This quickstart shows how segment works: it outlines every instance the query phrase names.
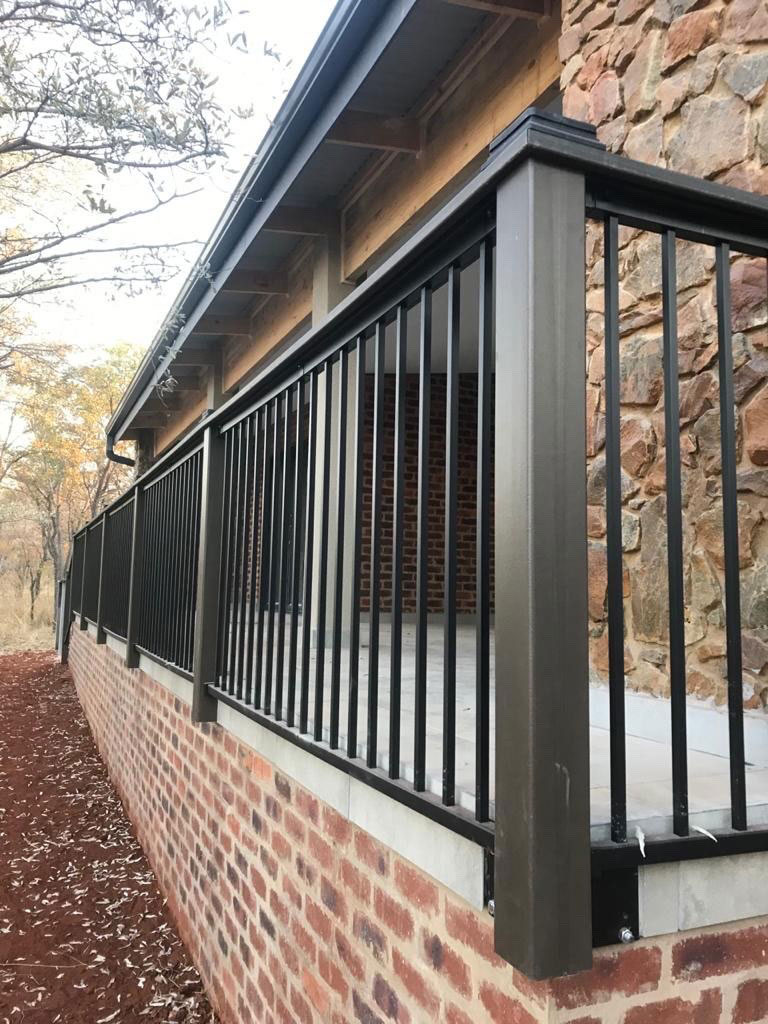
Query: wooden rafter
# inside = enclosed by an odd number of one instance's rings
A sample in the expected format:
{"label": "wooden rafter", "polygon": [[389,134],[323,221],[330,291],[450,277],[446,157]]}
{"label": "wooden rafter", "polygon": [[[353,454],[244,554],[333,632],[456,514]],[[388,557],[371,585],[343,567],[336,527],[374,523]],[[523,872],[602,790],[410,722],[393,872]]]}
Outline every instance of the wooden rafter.
{"label": "wooden rafter", "polygon": [[318,208],[284,205],[280,205],[268,219],[264,226],[264,230],[274,232],[301,235],[326,235],[335,230],[338,224],[338,215],[335,211]]}
{"label": "wooden rafter", "polygon": [[361,111],[347,110],[342,113],[326,136],[326,141],[360,147],[396,152],[418,153],[422,146],[422,137],[421,126],[416,118],[389,117]]}
{"label": "wooden rafter", "polygon": [[521,18],[533,20],[539,20],[551,14],[551,7],[548,0],[445,0],[445,2],[486,12],[516,18]]}
{"label": "wooden rafter", "polygon": [[[212,350],[208,349],[187,347],[185,346],[174,355],[173,362],[173,367],[180,366],[202,367],[215,365],[216,353]],[[221,331],[214,331],[206,333],[221,333]]]}
{"label": "wooden rafter", "polygon": [[142,412],[161,412],[175,410],[180,407],[180,400],[179,396],[173,393],[167,393],[162,396],[156,395],[147,399],[142,406]]}
{"label": "wooden rafter", "polygon": [[[240,317],[207,315],[202,317],[192,329],[192,334],[201,334],[237,336],[248,336],[251,332],[251,322],[250,317]],[[207,361],[204,365],[211,365]]]}
{"label": "wooden rafter", "polygon": [[[487,54],[511,28],[514,20],[504,17],[494,19],[482,32],[470,47],[458,57],[454,63],[450,65],[437,84],[411,114],[424,125],[433,116],[460,86]],[[341,198],[340,205],[343,219],[347,209],[364,193],[374,186],[375,182],[386,170],[397,154],[390,152],[378,154],[353,183]]]}
{"label": "wooden rafter", "polygon": [[172,374],[174,381],[172,392],[191,391],[201,390],[202,386],[200,379],[196,375],[192,376],[184,376],[176,375],[174,366]]}
{"label": "wooden rafter", "polygon": [[221,290],[225,292],[232,292],[248,294],[276,295],[274,294],[287,295],[290,291],[287,276],[283,274],[237,269],[232,272],[222,286]]}
{"label": "wooden rafter", "polygon": [[147,429],[155,429],[165,427],[168,422],[168,414],[156,412],[144,412],[143,409],[132,419],[132,425],[136,430]]}

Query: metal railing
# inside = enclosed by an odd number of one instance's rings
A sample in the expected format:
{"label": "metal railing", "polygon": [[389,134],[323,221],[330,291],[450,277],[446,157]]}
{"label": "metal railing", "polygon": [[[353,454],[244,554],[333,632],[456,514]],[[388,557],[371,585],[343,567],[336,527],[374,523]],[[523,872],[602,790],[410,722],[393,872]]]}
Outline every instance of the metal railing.
{"label": "metal railing", "polygon": [[103,625],[106,632],[121,639],[125,639],[127,635],[133,516],[134,497],[132,496],[107,513],[105,520],[104,576],[105,580]]}
{"label": "metal railing", "polygon": [[[293,743],[483,845],[491,858],[497,951],[532,976],[549,976],[588,967],[594,941],[610,941],[637,918],[637,864],[768,847],[768,831],[750,825],[745,803],[731,329],[728,299],[729,249],[767,256],[768,202],[753,196],[607,154],[587,127],[530,111],[498,139],[487,163],[469,184],[327,317],[161,458],[125,497],[75,538],[70,579],[74,610],[125,640],[129,666],[145,653],[193,679],[193,720],[213,720],[224,702]],[[673,832],[640,845],[627,831],[620,433],[619,230],[622,225],[657,233],[661,239],[665,409]],[[716,267],[729,713],[733,824],[715,843],[688,828],[686,786],[686,696],[676,329],[675,239],[714,246]],[[584,355],[585,225],[603,224],[611,830],[611,841],[592,845],[590,837]],[[106,596],[116,574],[122,591]]]}

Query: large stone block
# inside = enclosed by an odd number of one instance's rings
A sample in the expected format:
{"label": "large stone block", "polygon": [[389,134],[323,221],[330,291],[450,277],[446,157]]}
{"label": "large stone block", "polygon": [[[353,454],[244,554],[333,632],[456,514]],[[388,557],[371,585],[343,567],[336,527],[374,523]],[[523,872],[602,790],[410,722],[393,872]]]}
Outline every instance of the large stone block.
{"label": "large stone block", "polygon": [[711,9],[705,9],[690,12],[673,21],[667,31],[664,51],[661,64],[662,70],[669,71],[688,58],[694,57],[717,37],[720,19],[720,13]]}
{"label": "large stone block", "polygon": [[727,7],[723,28],[722,38],[727,41],[740,43],[764,41],[768,40],[768,4],[763,0],[734,0]]}
{"label": "large stone block", "polygon": [[656,95],[661,76],[661,57],[664,43],[662,31],[652,30],[645,37],[640,44],[634,57],[625,71],[623,83],[625,108],[630,119],[635,120],[652,111],[656,103]]}
{"label": "large stone block", "polygon": [[742,100],[735,96],[717,99],[706,94],[687,101],[681,109],[682,123],[676,134],[671,140],[667,148],[668,165],[673,169],[700,177],[710,177],[746,159],[749,146],[747,113],[748,107]]}
{"label": "large stone block", "polygon": [[745,443],[748,456],[754,464],[764,466],[768,465],[768,387],[764,386],[747,405],[744,412],[745,428]]}
{"label": "large stone block", "polygon": [[621,402],[636,405],[655,405],[661,396],[663,388],[662,347],[659,337],[647,335],[635,335],[622,342],[620,364]]}

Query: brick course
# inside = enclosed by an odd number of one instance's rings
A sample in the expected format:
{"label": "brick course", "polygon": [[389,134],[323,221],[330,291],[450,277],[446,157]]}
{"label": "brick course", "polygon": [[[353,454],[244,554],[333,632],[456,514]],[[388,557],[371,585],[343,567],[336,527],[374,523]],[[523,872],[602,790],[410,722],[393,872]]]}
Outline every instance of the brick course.
{"label": "brick course", "polygon": [[102,755],[207,988],[225,1024],[388,1024],[469,1024],[722,1024],[763,1020],[768,1006],[768,921],[764,919],[597,952],[593,970],[548,984],[530,981],[494,954],[491,918],[464,903],[416,867],[349,822],[216,724],[191,725],[188,705],[139,670],[130,671],[108,646],[97,646],[90,633],[72,631],[70,662],[78,693]]}

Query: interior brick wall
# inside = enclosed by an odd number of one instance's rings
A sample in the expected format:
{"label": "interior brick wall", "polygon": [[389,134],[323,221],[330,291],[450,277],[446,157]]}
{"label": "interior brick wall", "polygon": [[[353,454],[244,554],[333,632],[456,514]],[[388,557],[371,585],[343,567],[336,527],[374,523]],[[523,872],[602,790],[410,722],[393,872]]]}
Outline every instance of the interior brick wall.
{"label": "interior brick wall", "polygon": [[359,829],[216,724],[192,725],[187,705],[141,671],[126,669],[120,656],[85,632],[71,631],[70,663],[78,694],[103,759],[224,1024],[427,1024],[747,1024],[768,1016],[768,918],[598,951],[593,970],[549,983],[533,983],[494,955],[492,918],[470,907],[418,868]]}
{"label": "interior brick wall", "polygon": [[[477,374],[463,373],[459,375],[457,473],[457,571],[456,612],[472,614],[476,611],[477,451]],[[430,414],[428,564],[429,568],[428,613],[442,613],[444,609],[446,375],[434,372],[431,376]],[[407,613],[416,613],[418,499],[419,374],[407,374],[405,380],[405,412],[402,609]],[[394,500],[395,374],[387,374],[383,377],[381,540],[381,568],[380,599],[383,612],[392,608],[392,539]],[[366,385],[361,578],[361,609],[370,610],[371,507],[373,475],[374,383],[372,375],[367,375]],[[491,604],[493,609],[493,524],[491,520],[491,553],[490,558]],[[493,465],[491,461],[491,502],[493,498]]]}

